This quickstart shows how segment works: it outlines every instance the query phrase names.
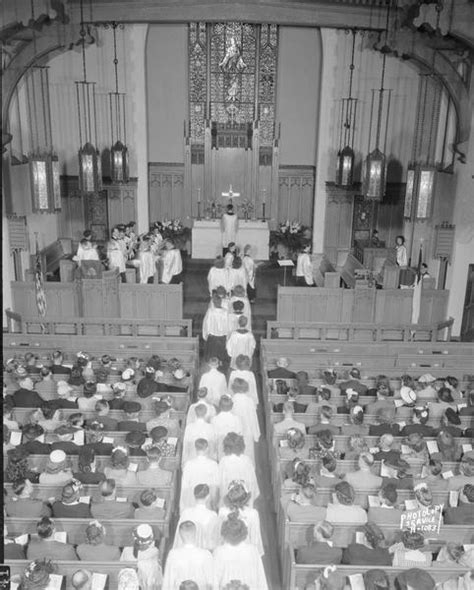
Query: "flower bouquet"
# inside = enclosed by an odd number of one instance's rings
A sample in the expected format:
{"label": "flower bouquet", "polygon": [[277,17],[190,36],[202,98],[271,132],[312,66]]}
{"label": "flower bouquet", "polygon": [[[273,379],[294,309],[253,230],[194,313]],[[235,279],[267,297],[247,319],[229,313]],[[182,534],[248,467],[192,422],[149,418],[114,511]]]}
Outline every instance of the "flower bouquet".
{"label": "flower bouquet", "polygon": [[291,221],[287,220],[280,223],[277,230],[270,232],[270,247],[278,252],[280,258],[291,257],[295,257],[302,246],[308,243],[311,239],[310,228],[296,221]]}
{"label": "flower bouquet", "polygon": [[208,219],[215,219],[221,217],[223,208],[221,203],[217,202],[217,200],[206,200],[206,206],[204,210],[205,218]]}
{"label": "flower bouquet", "polygon": [[191,234],[190,228],[183,225],[180,219],[175,219],[171,220],[164,220],[161,224],[161,233],[164,239],[171,239],[174,243],[178,249],[184,250],[186,247],[186,243],[189,239]]}

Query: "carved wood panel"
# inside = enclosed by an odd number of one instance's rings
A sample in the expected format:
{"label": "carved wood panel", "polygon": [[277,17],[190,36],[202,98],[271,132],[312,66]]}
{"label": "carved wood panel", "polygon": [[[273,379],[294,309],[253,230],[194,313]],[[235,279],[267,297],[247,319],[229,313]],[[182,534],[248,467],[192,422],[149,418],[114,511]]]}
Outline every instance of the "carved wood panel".
{"label": "carved wood panel", "polygon": [[[276,215],[277,222],[291,221],[295,220],[311,227],[313,218],[314,188],[315,168],[312,166],[280,166],[279,171],[279,180],[278,201]],[[272,210],[272,217],[275,217],[275,212]]]}
{"label": "carved wood panel", "polygon": [[181,218],[183,220],[186,216],[186,205],[185,200],[189,196],[185,195],[184,186],[184,164],[178,163],[149,163],[149,215],[150,223],[157,220]]}

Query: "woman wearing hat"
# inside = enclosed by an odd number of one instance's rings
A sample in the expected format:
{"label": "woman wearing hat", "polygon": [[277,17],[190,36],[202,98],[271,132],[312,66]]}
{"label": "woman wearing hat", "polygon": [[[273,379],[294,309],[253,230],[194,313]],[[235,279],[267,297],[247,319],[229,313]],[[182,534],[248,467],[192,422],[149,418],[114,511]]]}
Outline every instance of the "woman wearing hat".
{"label": "woman wearing hat", "polygon": [[372,566],[376,565],[381,566],[391,566],[392,562],[392,558],[386,546],[384,534],[377,524],[369,522],[361,530],[356,533],[355,540],[345,548],[343,552],[342,563],[346,565],[351,565]]}
{"label": "woman wearing hat", "polygon": [[[150,433],[155,427],[162,426],[167,429],[169,436],[174,437],[178,437],[181,431],[178,419],[172,416],[173,407],[172,406],[171,399],[167,397],[158,397],[153,400],[153,408],[156,414],[156,417],[149,420],[146,424],[147,433]],[[190,416],[189,410],[188,412],[188,417]],[[188,422],[193,421],[188,419]]]}
{"label": "woman wearing hat", "polygon": [[417,433],[427,437],[431,437],[435,435],[435,429],[428,425],[427,423],[430,417],[430,411],[429,406],[414,406],[413,413],[411,419],[411,423],[404,426],[400,433],[401,436],[408,436],[413,433]]}
{"label": "woman wearing hat", "polygon": [[64,485],[73,479],[73,475],[68,463],[66,453],[62,450],[57,450],[51,451],[44,471],[39,475],[39,484],[60,485]]}
{"label": "woman wearing hat", "polygon": [[364,525],[367,521],[367,513],[361,506],[354,504],[355,500],[355,492],[352,486],[348,482],[342,481],[334,487],[338,504],[328,503],[327,510],[326,520],[334,524],[337,523],[359,524]]}
{"label": "woman wearing hat", "polygon": [[369,432],[369,426],[366,424],[364,424],[364,411],[361,405],[356,405],[351,408],[349,416],[349,422],[342,426],[342,432],[346,435],[352,435],[367,436]]}
{"label": "woman wearing hat", "polygon": [[48,433],[52,433],[62,425],[64,424],[61,411],[59,408],[57,408],[55,403],[51,404],[45,403],[41,407],[41,408],[38,412],[38,425],[42,428],[44,432]]}
{"label": "woman wearing hat", "polygon": [[434,422],[440,421],[445,412],[449,408],[456,412],[457,408],[456,404],[454,401],[451,390],[446,387],[442,387],[438,392],[438,400],[430,404],[430,416]]}
{"label": "woman wearing hat", "polygon": [[261,557],[264,553],[263,543],[261,535],[259,514],[256,509],[250,506],[251,493],[247,489],[245,483],[241,481],[234,481],[230,483],[227,494],[224,498],[224,503],[219,510],[219,519],[220,523],[219,530],[228,517],[230,513],[234,513],[246,524],[248,531],[248,542],[254,545],[257,549]]}
{"label": "woman wearing hat", "polygon": [[340,564],[342,559],[342,549],[333,546],[332,538],[334,533],[334,525],[324,520],[314,525],[312,539],[307,546],[302,546],[295,549],[295,561],[299,564]]}
{"label": "woman wearing hat", "polygon": [[6,482],[15,482],[18,480],[28,480],[34,483],[38,483],[38,473],[31,468],[29,464],[27,451],[18,447],[14,447],[8,451],[8,460],[4,477]]}
{"label": "woman wearing hat", "polygon": [[122,447],[118,447],[113,450],[110,459],[110,464],[104,468],[104,473],[107,479],[114,479],[117,484],[124,486],[137,486],[137,474],[134,472],[127,469],[130,464],[130,460],[126,448]]}
{"label": "woman wearing hat", "polygon": [[124,547],[120,559],[121,561],[136,562],[141,590],[154,590],[161,587],[162,579],[162,568],[161,568],[159,551],[155,543],[155,538],[153,530],[151,526],[147,524],[141,524],[134,528],[133,533],[133,545]]}
{"label": "woman wearing hat", "polygon": [[18,586],[18,590],[47,590],[53,586],[50,586],[51,574],[55,572],[58,568],[48,559],[36,559],[29,564],[21,575],[20,581]]}
{"label": "woman wearing hat", "polygon": [[462,451],[453,436],[449,431],[442,429],[438,434],[436,438],[440,454],[441,461],[453,462],[457,462],[461,457]]}
{"label": "woman wearing hat", "polygon": [[161,498],[155,490],[151,489],[147,489],[137,494],[137,498],[135,503],[139,506],[135,509],[134,516],[135,520],[150,522],[158,520],[163,520],[165,517],[165,500]]}
{"label": "woman wearing hat", "polygon": [[298,492],[294,493],[287,504],[285,512],[289,520],[293,522],[306,522],[312,523],[321,520],[325,520],[326,514],[326,508],[321,506],[316,505],[316,488],[310,480],[300,486]]}
{"label": "woman wearing hat", "polygon": [[104,526],[97,520],[92,520],[85,529],[86,542],[77,545],[76,551],[80,560],[94,562],[99,561],[103,562],[107,561],[109,562],[118,561],[120,557],[120,549],[105,542],[106,530]]}
{"label": "woman wearing hat", "polygon": [[52,516],[55,518],[91,518],[90,505],[80,501],[82,486],[81,481],[73,480],[65,485],[64,484],[61,495],[61,500],[56,500],[52,505]]}
{"label": "woman wearing hat", "polygon": [[96,455],[95,450],[88,445],[86,445],[81,448],[78,458],[78,471],[73,474],[75,479],[86,485],[94,485],[99,484],[106,478],[103,472],[97,472]]}

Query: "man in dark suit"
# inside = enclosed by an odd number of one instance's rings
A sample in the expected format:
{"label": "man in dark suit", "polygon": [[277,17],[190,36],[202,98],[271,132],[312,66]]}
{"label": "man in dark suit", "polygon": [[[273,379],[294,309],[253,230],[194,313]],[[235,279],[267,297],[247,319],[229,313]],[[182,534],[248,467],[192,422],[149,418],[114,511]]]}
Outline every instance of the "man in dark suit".
{"label": "man in dark suit", "polygon": [[53,374],[69,376],[71,373],[71,369],[63,365],[63,354],[59,351],[55,351],[52,355],[52,361],[53,363],[51,367],[51,371]]}
{"label": "man in dark suit", "polygon": [[116,483],[114,479],[107,479],[99,485],[99,487],[101,498],[97,500],[94,499],[91,505],[91,512],[93,517],[99,520],[106,519],[116,519],[133,518],[134,512],[134,508],[132,503],[118,501],[116,497]]}
{"label": "man in dark suit", "polygon": [[339,387],[342,395],[344,395],[347,389],[351,389],[358,393],[360,397],[361,396],[366,396],[368,391],[367,385],[361,383],[361,376],[360,371],[357,367],[353,367],[349,373],[349,380],[341,383]]}
{"label": "man in dark suit", "polygon": [[470,484],[466,484],[460,493],[459,499],[460,503],[457,507],[450,507],[445,510],[444,517],[444,524],[474,524],[474,485]]}
{"label": "man in dark suit", "polygon": [[28,424],[23,427],[22,434],[22,444],[18,447],[25,449],[30,454],[48,455],[51,451],[50,445],[36,439],[44,436],[44,429],[38,424]]}
{"label": "man in dark suit", "polygon": [[93,451],[94,455],[111,455],[114,445],[113,443],[103,442],[104,434],[104,428],[102,422],[95,421],[87,426],[86,435],[86,443],[83,448],[83,450],[89,449]]}
{"label": "man in dark suit", "polygon": [[55,528],[54,522],[45,516],[37,524],[37,529],[38,539],[32,538],[28,546],[27,553],[27,559],[31,561],[37,559],[50,559],[53,555],[55,561],[74,561],[79,560],[73,545],[54,540]]}
{"label": "man in dark suit", "polygon": [[296,548],[295,553],[296,564],[319,564],[323,565],[330,564],[340,564],[342,559],[342,549],[337,547],[333,547],[331,539],[334,531],[334,526],[330,523],[326,521],[321,521],[315,525],[313,533],[314,539],[306,546]]}
{"label": "man in dark suit", "polygon": [[268,377],[272,379],[296,379],[296,374],[288,369],[289,363],[288,359],[284,357],[280,357],[276,362],[276,368],[272,369],[267,372]]}
{"label": "man in dark suit", "polygon": [[11,397],[14,407],[28,408],[41,407],[44,401],[38,393],[34,389],[34,383],[30,377],[25,377],[19,381],[19,389],[15,391]]}
{"label": "man in dark suit", "polygon": [[77,431],[74,428],[66,425],[62,425],[56,429],[54,433],[57,438],[57,440],[51,444],[51,451],[60,450],[64,451],[68,455],[78,455],[82,447],[78,445],[74,442],[74,433]]}
{"label": "man in dark suit", "polygon": [[385,545],[385,539],[382,530],[374,523],[367,523],[356,535],[355,542],[351,543],[343,552],[342,563],[348,565],[369,565],[390,566],[392,563],[392,557]]}
{"label": "man in dark suit", "polygon": [[123,404],[122,408],[125,415],[125,420],[118,422],[118,430],[128,432],[136,430],[141,431],[146,431],[146,423],[140,422],[139,417],[142,407],[139,402],[131,401],[127,401]]}

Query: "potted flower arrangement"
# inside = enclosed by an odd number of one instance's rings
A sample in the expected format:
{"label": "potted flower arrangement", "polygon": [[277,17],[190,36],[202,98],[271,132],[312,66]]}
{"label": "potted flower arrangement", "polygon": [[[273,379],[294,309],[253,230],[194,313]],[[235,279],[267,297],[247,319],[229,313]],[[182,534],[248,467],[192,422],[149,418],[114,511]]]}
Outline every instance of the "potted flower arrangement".
{"label": "potted flower arrangement", "polygon": [[239,209],[243,216],[246,221],[250,219],[254,211],[254,206],[252,202],[250,200],[246,199],[239,205]]}
{"label": "potted flower arrangement", "polygon": [[279,224],[277,230],[270,232],[270,247],[277,252],[279,258],[294,258],[303,245],[308,243],[311,239],[311,231],[309,227],[305,226],[299,222],[286,220],[286,221]]}
{"label": "potted flower arrangement", "polygon": [[190,227],[185,227],[182,223],[180,219],[175,219],[171,220],[164,220],[161,224],[162,228],[161,233],[164,239],[170,239],[174,242],[178,249],[182,250],[186,250],[186,242],[190,239],[191,231]]}
{"label": "potted flower arrangement", "polygon": [[205,219],[215,219],[221,217],[223,208],[221,203],[217,202],[217,200],[210,200],[212,199],[206,201],[206,206],[204,210]]}

